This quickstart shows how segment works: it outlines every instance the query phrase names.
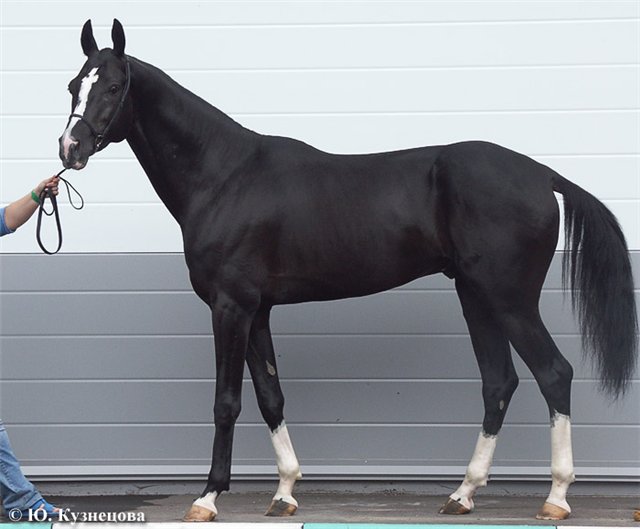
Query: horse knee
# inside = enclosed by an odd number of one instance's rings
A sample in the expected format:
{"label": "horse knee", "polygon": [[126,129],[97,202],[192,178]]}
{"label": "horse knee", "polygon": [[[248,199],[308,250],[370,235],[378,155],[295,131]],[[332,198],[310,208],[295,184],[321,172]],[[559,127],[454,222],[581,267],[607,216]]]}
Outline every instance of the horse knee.
{"label": "horse knee", "polygon": [[216,402],[214,406],[214,424],[218,427],[229,427],[234,425],[240,414],[241,408],[241,404],[239,399],[216,399]]}
{"label": "horse knee", "polygon": [[568,486],[575,481],[575,476],[573,464],[572,460],[567,459],[563,459],[557,462],[554,462],[551,468],[551,472],[553,480],[560,484]]}

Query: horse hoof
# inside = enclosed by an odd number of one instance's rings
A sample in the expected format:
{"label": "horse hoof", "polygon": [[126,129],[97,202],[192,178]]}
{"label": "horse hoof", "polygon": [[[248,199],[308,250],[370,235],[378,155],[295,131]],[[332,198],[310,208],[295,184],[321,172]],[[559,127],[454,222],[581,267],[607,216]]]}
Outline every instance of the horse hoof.
{"label": "horse hoof", "polygon": [[635,509],[633,517],[634,521],[640,522],[640,509],[636,510]]}
{"label": "horse hoof", "polygon": [[278,517],[290,516],[294,514],[297,510],[297,506],[286,502],[280,499],[276,500],[273,500],[271,504],[265,513],[265,516]]}
{"label": "horse hoof", "polygon": [[459,502],[451,498],[449,498],[447,502],[439,509],[439,514],[456,515],[460,515],[467,514],[471,512],[470,508],[465,506]]}
{"label": "horse hoof", "polygon": [[536,516],[536,519],[541,520],[563,520],[569,518],[570,512],[561,507],[555,505],[547,502],[545,502],[542,508]]}
{"label": "horse hoof", "polygon": [[200,506],[196,505],[192,505],[188,512],[187,512],[183,518],[183,522],[210,522],[214,520],[216,516],[215,512]]}

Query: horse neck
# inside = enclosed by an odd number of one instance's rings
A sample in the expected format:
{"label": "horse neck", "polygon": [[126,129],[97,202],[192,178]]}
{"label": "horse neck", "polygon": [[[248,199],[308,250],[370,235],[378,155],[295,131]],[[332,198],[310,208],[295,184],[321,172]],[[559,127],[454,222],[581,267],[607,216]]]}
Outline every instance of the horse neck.
{"label": "horse neck", "polygon": [[258,143],[258,135],[244,128],[229,117],[174,81],[162,71],[141,61],[131,58],[131,91],[134,103],[134,114],[132,127],[127,140],[159,196],[176,220],[182,225],[190,204],[199,197],[216,196],[216,192],[254,152]]}

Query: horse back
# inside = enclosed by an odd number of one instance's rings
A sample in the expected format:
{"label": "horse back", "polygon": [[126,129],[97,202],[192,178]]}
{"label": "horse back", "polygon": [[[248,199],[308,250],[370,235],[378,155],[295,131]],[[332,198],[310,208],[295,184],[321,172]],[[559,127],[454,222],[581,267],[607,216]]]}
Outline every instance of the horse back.
{"label": "horse back", "polygon": [[252,158],[215,199],[215,206],[196,215],[208,229],[185,235],[185,252],[194,284],[215,284],[216,289],[233,282],[251,282],[263,298],[274,304],[360,296],[394,287],[421,276],[443,270],[447,260],[447,241],[443,238],[441,200],[437,179],[432,170],[441,148],[431,147],[364,155],[337,155],[322,152],[298,141],[285,138],[265,137],[263,143]]}

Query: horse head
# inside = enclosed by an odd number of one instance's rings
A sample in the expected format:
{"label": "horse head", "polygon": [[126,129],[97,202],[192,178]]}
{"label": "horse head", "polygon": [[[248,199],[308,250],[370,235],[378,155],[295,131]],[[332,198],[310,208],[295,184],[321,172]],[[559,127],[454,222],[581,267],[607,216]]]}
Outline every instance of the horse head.
{"label": "horse head", "polygon": [[81,169],[85,167],[89,157],[109,143],[122,141],[126,136],[132,121],[132,108],[129,93],[130,78],[129,59],[124,53],[125,39],[123,27],[118,20],[114,19],[112,29],[113,49],[107,48],[99,50],[94,37],[90,19],[84,24],[81,35],[81,45],[87,60],[78,74],[69,84],[68,88],[72,98],[72,111],[65,129],[59,140],[59,155],[65,168]]}

